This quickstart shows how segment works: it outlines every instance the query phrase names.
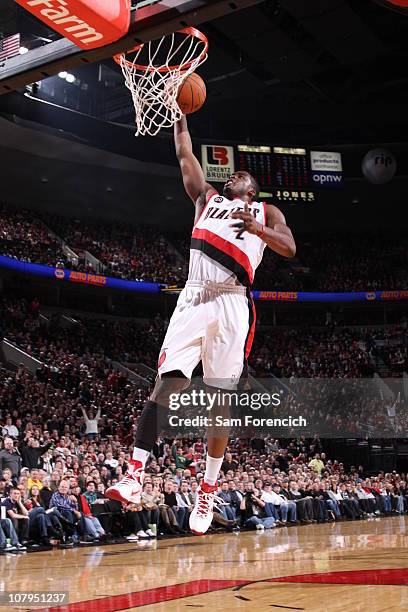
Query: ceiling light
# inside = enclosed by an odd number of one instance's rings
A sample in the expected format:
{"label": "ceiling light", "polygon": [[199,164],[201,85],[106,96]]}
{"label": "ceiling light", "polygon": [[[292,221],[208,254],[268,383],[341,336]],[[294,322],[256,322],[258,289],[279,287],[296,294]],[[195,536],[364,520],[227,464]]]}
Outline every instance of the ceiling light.
{"label": "ceiling light", "polygon": [[22,46],[21,48],[20,46],[19,52],[21,55],[25,54],[29,51],[27,47]]}
{"label": "ceiling light", "polygon": [[68,83],[74,83],[75,81],[76,80],[74,75],[69,73],[68,73],[65,78]]}
{"label": "ceiling light", "polygon": [[63,72],[59,72],[58,75],[61,79],[66,79],[68,73],[65,71],[61,71]]}

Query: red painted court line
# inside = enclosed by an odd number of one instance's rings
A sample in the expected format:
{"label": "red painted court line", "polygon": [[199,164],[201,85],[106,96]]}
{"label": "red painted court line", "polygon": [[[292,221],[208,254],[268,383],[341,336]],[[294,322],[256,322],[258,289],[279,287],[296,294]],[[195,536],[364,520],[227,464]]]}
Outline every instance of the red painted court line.
{"label": "red painted court line", "polygon": [[393,569],[355,570],[335,572],[320,573],[281,577],[265,580],[265,582],[309,583],[333,584],[376,585],[408,585],[408,568],[395,568]]}
{"label": "red painted court line", "polygon": [[78,602],[61,606],[40,609],[38,612],[114,612],[118,610],[126,609],[164,602],[230,588],[236,586],[248,584],[248,580],[198,580],[190,582],[129,593]]}
{"label": "red painted court line", "polygon": [[408,568],[395,568],[390,569],[356,570],[298,575],[286,576],[261,580],[250,581],[246,580],[199,580],[173,585],[90,600],[83,601],[56,607],[41,609],[37,612],[110,612],[159,603],[231,588],[263,582],[298,583],[368,585],[408,585]]}

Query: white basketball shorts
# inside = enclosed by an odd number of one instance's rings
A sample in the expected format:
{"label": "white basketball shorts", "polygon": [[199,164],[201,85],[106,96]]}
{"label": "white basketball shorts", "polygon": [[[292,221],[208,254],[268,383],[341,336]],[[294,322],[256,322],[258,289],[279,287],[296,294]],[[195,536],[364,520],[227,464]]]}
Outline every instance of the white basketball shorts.
{"label": "white basketball shorts", "polygon": [[255,327],[256,316],[253,301],[249,291],[245,287],[201,281],[187,281],[186,285],[179,297],[161,348],[158,364],[158,375],[177,370],[182,372],[190,380],[194,369],[201,359],[204,373],[204,382],[209,385],[227,389],[234,389],[238,383],[251,348]]}

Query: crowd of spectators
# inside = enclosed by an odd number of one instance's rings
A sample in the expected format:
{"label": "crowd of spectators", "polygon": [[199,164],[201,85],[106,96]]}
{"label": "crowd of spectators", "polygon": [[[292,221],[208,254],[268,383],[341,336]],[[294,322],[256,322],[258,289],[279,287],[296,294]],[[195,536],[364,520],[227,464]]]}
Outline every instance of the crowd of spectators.
{"label": "crowd of spectators", "polygon": [[257,377],[274,375],[280,378],[289,378],[293,376],[300,378],[356,378],[372,374],[373,367],[363,339],[365,335],[363,331],[350,329],[311,329],[307,328],[293,329],[278,329],[256,335],[250,362]]}
{"label": "crowd of spectators", "polygon": [[312,283],[316,290],[332,292],[353,291],[404,290],[408,288],[408,256],[406,246],[406,236],[402,234],[390,236],[382,234],[373,234],[369,232],[363,234],[345,233],[326,233],[318,235],[311,235],[301,240],[299,251],[299,258],[303,266],[310,269],[310,281],[303,277],[307,287]]}
{"label": "crowd of spectators", "polygon": [[92,220],[74,219],[48,214],[42,214],[42,218],[70,247],[76,253],[85,251],[89,252],[103,264],[103,273],[108,276],[118,277],[127,280],[144,281],[173,284],[180,284],[185,278],[186,264],[180,261],[172,250],[164,237],[155,229],[149,226],[133,227],[129,224],[118,223],[112,224],[105,222]]}
{"label": "crowd of spectators", "polygon": [[[256,335],[249,361],[250,372],[257,377],[275,376],[279,378],[358,378],[371,376],[376,368],[376,358],[380,358],[389,365],[395,375],[400,374],[408,368],[408,337],[405,323],[399,325],[364,327],[357,326],[345,327],[264,327]],[[40,304],[36,299],[29,301],[7,297],[0,301],[1,325],[8,339],[30,354],[52,366],[63,363],[62,355],[66,353],[83,357],[82,369],[86,368],[87,359],[99,359],[102,369],[106,366],[106,357],[126,363],[143,363],[152,368],[156,367],[158,353],[168,322],[159,315],[145,323],[135,319],[105,318],[83,318],[75,316],[77,324],[70,327],[62,326],[58,315],[52,315],[48,321],[39,317]]]}
{"label": "crowd of spectators", "polygon": [[[73,219],[53,214],[17,209],[2,204],[0,211],[0,253],[24,261],[63,266],[83,271],[97,272],[124,279],[154,282],[182,286],[187,276],[190,239],[184,235],[172,234],[162,235],[154,227],[117,223],[111,223],[99,220]],[[257,272],[254,285],[256,289],[290,291],[323,291],[327,292],[390,290],[404,290],[408,288],[408,257],[406,249],[406,237],[402,235],[343,234],[326,232],[322,235],[296,235],[297,255],[295,260],[285,260],[266,248],[262,263]],[[61,238],[79,258],[75,266],[65,256],[58,241],[52,232]],[[102,264],[98,271],[89,261],[85,263],[84,254],[86,250]]]}
{"label": "crowd of spectators", "polygon": [[51,234],[38,218],[33,211],[22,209],[18,210],[0,203],[0,254],[23,261],[34,263],[43,263],[47,265],[54,266],[58,264],[63,265],[70,265],[62,250],[61,245]]}
{"label": "crowd of spectators", "polygon": [[166,321],[158,315],[146,323],[134,319],[82,318],[75,316],[76,323],[68,327],[62,325],[58,314],[51,315],[48,319],[39,317],[40,304],[37,299],[30,301],[23,299],[9,297],[0,299],[0,330],[7,339],[26,352],[49,366],[55,380],[60,378],[62,383],[62,371],[70,368],[69,363],[81,359],[77,364],[83,375],[85,371],[91,369],[95,376],[99,377],[98,373],[108,368],[107,358],[113,359],[126,363],[137,363],[142,362],[151,367],[156,367],[159,348],[165,332]]}
{"label": "crowd of spectators", "polygon": [[[205,445],[201,439],[158,440],[147,468],[142,502],[123,506],[104,497],[106,488],[121,478],[126,471],[138,418],[149,389],[130,382],[126,376],[113,370],[109,358],[146,361],[154,367],[166,323],[158,316],[144,326],[128,320],[84,319],[68,328],[61,325],[57,315],[42,323],[39,301],[3,297],[0,307],[3,334],[13,343],[42,362],[34,376],[21,364],[15,371],[0,368],[0,422],[3,448],[0,452],[0,497],[3,508],[0,526],[0,549],[23,553],[27,546],[41,547],[53,545],[70,546],[83,542],[89,544],[126,538],[132,541],[148,542],[158,535],[176,535],[188,532],[188,516],[193,506],[197,489],[205,470]],[[326,458],[319,440],[291,440],[290,431],[287,439],[250,442],[245,436],[231,441],[222,469],[213,528],[227,530],[275,528],[281,526],[366,518],[406,512],[408,491],[405,476],[381,473],[371,480],[363,469],[347,469],[334,458]],[[251,362],[252,372],[258,376],[298,379],[307,378],[326,381],[362,379],[372,371],[372,355],[378,346],[406,351],[405,327],[368,329],[279,329],[258,334]],[[352,421],[361,407],[347,401],[345,417]],[[338,415],[326,414],[334,431],[339,428]],[[372,410],[380,427],[384,426],[382,410]]]}
{"label": "crowd of spectators", "polygon": [[[252,353],[249,360],[249,372],[266,385],[268,381],[285,379],[290,388],[296,385],[296,394],[288,394],[292,403],[288,408],[297,412],[307,408],[307,415],[329,433],[344,435],[356,434],[360,423],[379,432],[382,428],[394,430],[387,416],[387,408],[374,383],[369,385],[366,380],[372,378],[376,365],[377,350],[384,358],[388,337],[392,337],[391,356],[397,350],[406,357],[407,347],[405,328],[394,326],[382,328],[383,337],[379,328],[304,328],[290,329],[277,327],[265,329],[256,334]],[[39,317],[39,303],[35,299],[31,303],[20,299],[4,298],[0,305],[0,312],[4,334],[8,340],[43,364],[37,371],[37,380],[56,389],[58,400],[64,402],[64,407],[72,411],[78,401],[92,407],[93,413],[99,407],[108,420],[116,422],[116,415],[131,414],[141,406],[148,393],[148,385],[152,380],[141,381],[141,386],[133,384],[122,374],[114,371],[110,360],[116,360],[138,371],[137,364],[142,364],[155,370],[157,357],[165,330],[166,323],[158,314],[154,319],[142,324],[136,320],[75,318],[77,322],[69,326],[60,324],[58,314],[47,321]],[[296,404],[296,397],[308,397],[310,401]],[[329,393],[331,401],[325,403]]]}
{"label": "crowd of spectators", "polygon": [[[122,478],[131,456],[129,444],[102,433],[86,434],[78,428],[70,433],[52,419],[46,420],[29,415],[17,420],[18,435],[13,437],[3,428],[3,448],[0,452],[0,507],[3,511],[0,523],[0,552],[18,552],[53,546],[69,547],[83,543],[87,545],[118,541],[146,542],[160,536],[189,534],[188,520],[205,468],[205,445],[202,439],[157,440],[148,463],[140,503],[121,504],[105,498],[105,489]],[[280,441],[272,438],[264,440],[233,439],[228,447],[220,474],[212,530],[237,531],[244,529],[260,530],[347,520],[357,520],[404,514],[408,509],[408,488],[405,474],[379,472],[374,478],[365,474],[362,466],[346,468],[341,462],[325,457],[319,438]]]}
{"label": "crowd of spectators", "polygon": [[[75,220],[57,215],[16,208],[2,204],[0,210],[0,254],[23,261],[73,269],[79,271],[103,274],[129,280],[156,282],[170,284],[180,284],[186,277],[187,264],[180,259],[163,236],[152,227],[140,227],[134,228],[126,224],[110,224],[106,222],[90,220]],[[77,256],[79,260],[71,261],[62,251],[61,239]],[[84,259],[86,250],[102,264],[98,266]]]}

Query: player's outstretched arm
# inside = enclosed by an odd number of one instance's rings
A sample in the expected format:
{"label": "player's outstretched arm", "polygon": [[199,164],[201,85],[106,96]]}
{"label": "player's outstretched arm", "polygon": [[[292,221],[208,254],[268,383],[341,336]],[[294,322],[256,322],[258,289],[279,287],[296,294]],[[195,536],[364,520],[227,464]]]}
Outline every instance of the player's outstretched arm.
{"label": "player's outstretched arm", "polygon": [[206,194],[210,191],[215,191],[214,188],[205,181],[204,175],[200,164],[193,152],[191,138],[188,129],[187,121],[185,115],[179,121],[175,123],[174,130],[174,136],[176,153],[181,169],[184,186],[187,193],[195,204],[201,198],[205,199]]}

